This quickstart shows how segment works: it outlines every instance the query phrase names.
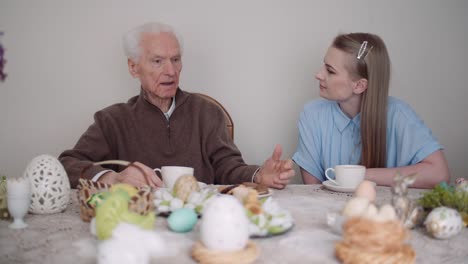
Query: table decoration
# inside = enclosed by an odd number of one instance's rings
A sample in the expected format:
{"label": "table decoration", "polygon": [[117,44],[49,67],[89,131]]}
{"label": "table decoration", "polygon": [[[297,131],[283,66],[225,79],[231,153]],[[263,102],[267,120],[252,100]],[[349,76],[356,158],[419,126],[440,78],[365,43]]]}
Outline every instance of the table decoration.
{"label": "table decoration", "polygon": [[189,195],[186,201],[182,200],[176,196],[172,190],[165,188],[161,188],[157,189],[154,193],[154,198],[153,202],[155,206],[157,215],[169,216],[171,212],[181,208],[186,208],[193,209],[198,215],[202,215],[205,205],[214,197],[218,194],[216,187],[208,185],[206,185],[198,191],[192,191]]}
{"label": "table decoration", "polygon": [[28,210],[31,200],[31,192],[29,178],[25,177],[11,177],[7,179],[7,204],[10,215],[12,216],[14,220],[12,224],[9,225],[9,228],[14,229],[19,229],[26,228],[28,225],[24,222],[23,217],[27,214]]}
{"label": "table decoration", "polygon": [[194,176],[192,175],[182,175],[175,181],[173,189],[173,194],[174,192],[175,196],[185,202],[188,198],[191,193],[194,192],[199,192],[200,188],[198,182]]}
{"label": "table decoration", "polygon": [[372,202],[366,192],[356,192],[355,196],[348,201],[343,209],[341,217],[333,219],[336,223],[327,222],[331,226],[336,230],[335,224],[342,224],[343,240],[337,243],[335,249],[336,256],[342,263],[414,263],[415,259],[415,253],[411,246],[405,244],[406,239],[409,237],[409,233],[397,216],[395,208],[389,204],[385,204],[379,207]]}
{"label": "table decoration", "polygon": [[175,232],[183,233],[191,231],[197,222],[197,218],[198,219],[197,215],[193,209],[185,208],[181,208],[172,212],[170,216],[167,219],[168,225],[171,230]]}
{"label": "table decoration", "polygon": [[392,204],[396,211],[397,216],[406,228],[413,228],[420,225],[423,221],[426,216],[422,207],[420,206],[414,201],[408,197],[408,187],[415,182],[417,175],[419,174],[402,175],[398,172],[394,178],[393,177],[394,184],[391,189],[392,195]]}
{"label": "table decoration", "polygon": [[[99,182],[94,182],[90,180],[80,179],[77,187],[78,191],[77,193],[80,210],[80,216],[83,221],[88,222],[96,215],[96,208],[97,204],[95,202],[96,199],[100,199],[105,197],[99,197],[99,194],[105,196],[105,194],[113,185],[104,184]],[[145,215],[150,211],[154,213],[155,206],[153,200],[153,194],[152,190],[148,187],[139,188],[136,194],[132,195],[128,201],[128,207],[129,211],[137,213],[141,215]],[[95,199],[90,199],[94,196]]]}
{"label": "table decoration", "polygon": [[8,210],[7,201],[7,189],[6,184],[7,186],[7,181],[5,176],[1,176],[0,179],[0,219],[9,219],[10,217]]}
{"label": "table decoration", "polygon": [[249,210],[247,211],[247,215],[250,221],[249,224],[249,232],[251,237],[254,238],[268,237],[274,235],[279,235],[284,233],[292,229],[294,225],[294,221],[292,216],[288,210],[281,208],[278,204],[272,197],[269,197],[261,200],[260,199],[262,212],[257,214],[253,213]]}
{"label": "table decoration", "polygon": [[233,195],[235,197],[242,203],[246,211],[247,216],[249,220],[249,229],[250,237],[254,238],[265,237],[282,234],[288,231],[293,227],[294,223],[292,216],[288,211],[280,207],[272,197],[263,198],[259,198],[259,194],[258,189],[262,192],[269,189],[261,185],[252,185],[245,183],[244,184],[218,188],[222,192]]}
{"label": "table decoration", "polygon": [[365,180],[358,185],[355,191],[354,196],[358,197],[362,197],[367,198],[370,202],[374,202],[376,197],[376,183],[371,181]]}
{"label": "table decoration", "polygon": [[[328,191],[318,184],[313,185],[291,184],[284,189],[276,190],[272,198],[282,207],[290,211],[294,219],[294,227],[284,235],[262,239],[251,239],[261,251],[260,255],[254,263],[262,264],[267,263],[340,263],[335,256],[335,244],[342,239],[342,235],[337,234],[325,225],[325,216],[328,211],[336,211],[340,213],[352,195]],[[12,221],[0,221],[0,259],[6,263],[37,263],[39,259],[41,263],[97,263],[96,256],[98,246],[102,241],[97,239],[89,230],[90,224],[80,219],[80,208],[76,189],[72,189],[71,202],[63,213],[44,215],[28,214],[25,219],[29,227],[23,231],[10,230],[8,226]],[[430,237],[423,227],[410,230],[411,244],[416,253],[416,263],[465,263],[467,258],[468,228],[463,228],[460,234],[445,240],[434,239]],[[197,263],[191,256],[190,252],[195,243],[200,239],[199,234],[201,221],[191,232],[182,234],[173,232],[168,229],[166,218],[158,217],[154,229],[146,232],[155,232],[163,238],[165,246],[175,252],[170,256],[159,258],[152,258],[150,263]],[[390,187],[382,186],[377,186],[376,204],[383,204],[390,203],[391,197]],[[409,188],[409,197],[418,197],[429,190]],[[90,241],[92,247],[85,248],[86,252],[77,247],[77,243],[82,240]]]}
{"label": "table decoration", "polygon": [[248,241],[245,249],[237,251],[216,251],[210,250],[204,246],[201,242],[197,241],[192,248],[191,254],[193,258],[202,264],[214,264],[225,263],[246,264],[253,263],[257,259],[260,252],[259,249],[254,242]]}
{"label": "table decoration", "polygon": [[145,264],[150,263],[152,258],[164,257],[165,256],[170,255],[170,251],[162,237],[157,233],[153,231],[144,230],[135,225],[123,222],[117,225],[114,230],[111,238],[103,241],[100,241],[98,245],[97,259],[97,263],[102,264]]}
{"label": "table decoration", "polygon": [[36,157],[29,163],[24,172],[24,177],[28,177],[30,179],[31,189],[31,204],[29,210],[31,213],[40,214],[49,214],[62,212],[68,206],[70,195],[70,183],[67,175],[62,165],[55,157],[48,155],[41,155]]}
{"label": "table decoration", "polygon": [[418,204],[424,208],[428,212],[436,208],[443,206],[455,209],[461,215],[465,227],[468,226],[468,190],[464,186],[468,183],[464,180],[460,180],[454,185],[449,185],[445,182],[441,183],[436,186],[431,190],[425,193],[417,200]]}
{"label": "table decoration", "polygon": [[200,237],[201,243],[197,242],[192,249],[192,257],[196,260],[202,263],[250,263],[254,261],[258,255],[258,251],[255,243],[249,241],[248,220],[243,206],[236,198],[226,195],[222,195],[214,198],[207,206],[201,223],[200,232]]}
{"label": "table decoration", "polygon": [[460,215],[457,210],[450,208],[444,206],[433,209],[429,214],[426,219],[424,223],[429,234],[436,238],[441,239],[447,239],[456,235],[460,232],[463,227],[462,219]]}
{"label": "table decoration", "polygon": [[359,217],[357,218],[364,217],[377,221],[397,220],[395,208],[389,204],[385,204],[378,208],[374,203],[376,195],[376,186],[374,182],[368,181],[362,181],[357,187],[352,198],[348,200],[341,212],[329,211],[326,214],[326,223],[335,233],[342,234],[343,230],[343,226],[346,221],[352,218]]}
{"label": "table decoration", "polygon": [[142,215],[128,209],[130,200],[138,194],[135,187],[125,184],[120,183],[112,186],[109,191],[104,200],[97,205],[96,210],[96,234],[99,240],[104,240],[110,238],[116,226],[122,222],[124,222],[136,225],[144,229],[150,230],[154,228],[155,218],[154,212],[150,210],[146,214]]}
{"label": "table decoration", "polygon": [[341,262],[350,264],[357,263],[414,263],[416,255],[414,249],[409,245],[404,243],[409,236],[408,230],[403,227],[402,223],[397,220],[381,221],[377,221],[364,217],[355,217],[346,221],[343,228],[344,231],[343,240],[337,243],[335,249],[336,256]]}
{"label": "table decoration", "polygon": [[[244,206],[245,212],[249,220],[249,233],[252,238],[269,237],[269,236],[282,234],[292,229],[294,225],[294,221],[289,211],[279,206],[273,197],[258,198],[259,196],[255,189],[249,188],[242,185],[236,185],[235,188],[230,189],[229,193],[236,197]],[[170,216],[172,212],[182,208],[193,209],[201,217],[204,213],[204,209],[211,200],[222,194],[218,192],[227,186],[221,186],[206,185],[198,191],[192,191],[185,202],[175,196],[174,192],[165,188],[160,188],[154,192],[154,202],[157,214],[163,216]]]}

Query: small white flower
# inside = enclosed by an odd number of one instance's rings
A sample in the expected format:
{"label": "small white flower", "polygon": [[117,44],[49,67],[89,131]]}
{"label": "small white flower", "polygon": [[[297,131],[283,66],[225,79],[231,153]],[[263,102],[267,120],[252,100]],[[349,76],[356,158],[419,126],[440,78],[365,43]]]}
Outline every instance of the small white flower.
{"label": "small white flower", "polygon": [[198,192],[193,192],[189,195],[188,200],[189,203],[197,204],[201,203],[203,199],[204,198],[202,194]]}
{"label": "small white flower", "polygon": [[181,199],[177,198],[175,198],[170,201],[170,210],[172,211],[176,211],[174,210],[179,209],[183,207],[184,203]]}
{"label": "small white flower", "polygon": [[169,201],[173,199],[174,198],[170,192],[166,190],[163,190],[162,192],[162,196],[163,200]]}
{"label": "small white flower", "polygon": [[166,205],[162,205],[158,207],[158,211],[162,213],[169,212],[170,210],[169,206]]}
{"label": "small white flower", "polygon": [[159,189],[155,191],[154,194],[155,199],[162,199],[162,193],[163,193],[162,189]]}
{"label": "small white flower", "polygon": [[265,227],[267,223],[267,219],[265,215],[266,214],[262,214],[258,215],[258,225],[260,228],[264,228]]}
{"label": "small white flower", "polygon": [[269,226],[282,226],[287,224],[288,223],[288,219],[287,219],[283,217],[276,217],[275,219],[275,217],[269,222]]}
{"label": "small white flower", "polygon": [[281,212],[281,209],[277,203],[270,197],[268,197],[263,204],[262,207],[264,210],[266,212],[273,215],[277,214]]}

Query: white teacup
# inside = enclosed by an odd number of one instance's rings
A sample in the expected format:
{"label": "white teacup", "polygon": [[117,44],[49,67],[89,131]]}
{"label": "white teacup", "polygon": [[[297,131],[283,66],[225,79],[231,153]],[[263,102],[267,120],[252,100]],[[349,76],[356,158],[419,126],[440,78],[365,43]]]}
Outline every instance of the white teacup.
{"label": "white teacup", "polygon": [[185,175],[194,175],[194,168],[189,167],[177,166],[164,166],[160,168],[162,169],[157,168],[153,170],[156,172],[160,172],[162,176],[162,180],[164,184],[168,189],[172,189],[175,183],[180,176]]}
{"label": "white teacup", "polygon": [[[366,171],[366,167],[361,165],[338,165],[333,168],[329,168],[325,171],[325,175],[327,179],[336,185],[339,186],[351,188],[355,188],[364,180]],[[331,170],[335,175],[335,179],[333,179],[328,175]]]}

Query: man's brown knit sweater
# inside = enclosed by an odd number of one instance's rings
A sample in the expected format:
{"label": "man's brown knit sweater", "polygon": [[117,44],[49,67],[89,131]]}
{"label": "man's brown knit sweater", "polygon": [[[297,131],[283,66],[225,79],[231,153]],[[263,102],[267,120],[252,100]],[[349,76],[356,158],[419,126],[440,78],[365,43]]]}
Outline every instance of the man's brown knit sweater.
{"label": "man's brown knit sweater", "polygon": [[[232,184],[251,180],[251,176],[259,166],[253,165],[246,165],[239,151],[228,134],[222,110],[211,102],[199,96],[178,89],[176,96],[176,107],[168,121],[161,110],[144,99],[143,93],[130,99],[127,103],[116,104],[97,112],[94,116],[95,121],[81,137],[73,149],[64,151],[59,158],[68,173],[72,187],[76,187],[80,176],[90,179],[97,173],[107,168],[96,166],[86,170],[85,174],[81,175],[83,168],[93,162],[108,160],[115,160],[138,161],[152,168],[159,168],[166,165],[185,166],[193,167],[195,171],[195,177],[200,181],[210,184]],[[123,167],[106,167],[119,172]]]}

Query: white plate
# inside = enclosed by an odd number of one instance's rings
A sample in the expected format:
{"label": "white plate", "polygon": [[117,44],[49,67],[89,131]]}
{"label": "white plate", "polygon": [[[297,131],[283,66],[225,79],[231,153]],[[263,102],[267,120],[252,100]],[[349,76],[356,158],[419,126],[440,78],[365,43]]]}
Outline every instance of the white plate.
{"label": "white plate", "polygon": [[357,187],[349,187],[341,186],[337,185],[332,182],[328,180],[323,182],[322,183],[327,189],[338,192],[354,192],[356,188]]}
{"label": "white plate", "polygon": [[208,185],[206,183],[202,182],[200,182],[198,181],[199,188],[202,189],[206,187]]}
{"label": "white plate", "polygon": [[258,198],[263,198],[271,196],[273,194],[273,190],[269,188],[268,187],[268,192],[264,194],[260,194],[259,193]]}

